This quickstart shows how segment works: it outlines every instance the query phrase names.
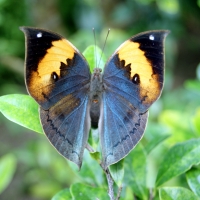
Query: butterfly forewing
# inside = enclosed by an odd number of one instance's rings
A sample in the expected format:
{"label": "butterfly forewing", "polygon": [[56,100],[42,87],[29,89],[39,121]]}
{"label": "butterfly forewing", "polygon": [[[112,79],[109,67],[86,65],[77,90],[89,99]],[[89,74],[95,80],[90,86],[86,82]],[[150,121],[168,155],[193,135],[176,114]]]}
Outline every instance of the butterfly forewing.
{"label": "butterfly forewing", "polygon": [[72,93],[77,90],[86,85],[90,82],[90,73],[88,65],[85,59],[71,43],[59,35],[46,30],[26,27],[21,27],[21,29],[24,33],[26,37],[26,77],[25,77],[27,89],[32,97],[43,107],[41,108],[47,109],[52,106],[65,96]]}
{"label": "butterfly forewing", "polygon": [[[129,99],[132,105],[133,105],[142,112],[144,112],[157,100],[161,93],[163,87],[164,71],[164,40],[169,31],[150,31],[148,32],[141,33],[131,38],[121,45],[113,55],[108,62],[105,67],[104,72],[103,79],[106,85],[114,90],[120,95],[124,92],[123,96],[127,99]],[[121,93],[117,90],[123,91]],[[121,83],[123,85],[120,87]]]}

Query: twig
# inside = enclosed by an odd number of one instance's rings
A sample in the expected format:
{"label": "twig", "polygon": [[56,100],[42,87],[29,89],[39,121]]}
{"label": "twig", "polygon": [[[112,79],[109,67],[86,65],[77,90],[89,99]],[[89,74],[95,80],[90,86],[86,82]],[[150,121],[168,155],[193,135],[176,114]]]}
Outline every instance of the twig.
{"label": "twig", "polygon": [[151,187],[149,190],[149,200],[153,200],[153,189]]}
{"label": "twig", "polygon": [[108,194],[110,198],[110,200],[115,200],[114,191],[113,186],[114,182],[108,168],[105,170],[105,171],[108,184]]}
{"label": "twig", "polygon": [[117,200],[121,199],[120,198],[121,192],[123,187],[121,185],[118,189],[118,191],[116,199]]}

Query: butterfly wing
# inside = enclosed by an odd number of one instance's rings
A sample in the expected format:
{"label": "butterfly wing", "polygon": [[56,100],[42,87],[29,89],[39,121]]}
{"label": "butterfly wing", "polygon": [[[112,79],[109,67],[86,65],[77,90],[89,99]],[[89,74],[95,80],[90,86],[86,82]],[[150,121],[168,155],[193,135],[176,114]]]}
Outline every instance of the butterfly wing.
{"label": "butterfly wing", "polygon": [[131,38],[121,45],[116,51],[107,63],[104,70],[103,79],[103,84],[104,88],[103,97],[101,108],[101,114],[99,123],[99,127],[102,150],[102,165],[106,168],[110,165],[117,162],[127,155],[139,141],[142,137],[145,129],[148,115],[148,109],[159,97],[163,88],[164,70],[164,52],[163,48],[165,35],[166,36],[169,31],[149,31],[137,35]]}
{"label": "butterfly wing", "polygon": [[26,69],[25,67],[26,77],[25,79],[28,92],[37,102],[40,106],[40,112],[41,122],[45,133],[52,144],[61,154],[78,165],[80,168],[82,161],[83,152],[87,143],[89,128],[90,130],[90,120],[88,108],[88,92],[90,80],[90,73],[88,65],[84,58],[72,44],[61,36],[46,30],[26,27],[21,27],[21,29],[24,33],[26,37]]}

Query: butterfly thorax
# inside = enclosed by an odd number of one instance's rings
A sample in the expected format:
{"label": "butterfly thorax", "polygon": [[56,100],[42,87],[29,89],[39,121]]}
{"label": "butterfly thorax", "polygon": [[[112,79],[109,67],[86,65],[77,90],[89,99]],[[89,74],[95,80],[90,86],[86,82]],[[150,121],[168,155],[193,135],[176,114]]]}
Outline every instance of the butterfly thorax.
{"label": "butterfly thorax", "polygon": [[98,126],[98,122],[100,114],[100,107],[102,96],[103,85],[102,82],[102,73],[101,75],[102,70],[99,68],[95,68],[93,73],[91,77],[90,88],[90,106],[91,104],[90,111],[90,115],[92,120],[91,122],[93,127],[97,127]]}

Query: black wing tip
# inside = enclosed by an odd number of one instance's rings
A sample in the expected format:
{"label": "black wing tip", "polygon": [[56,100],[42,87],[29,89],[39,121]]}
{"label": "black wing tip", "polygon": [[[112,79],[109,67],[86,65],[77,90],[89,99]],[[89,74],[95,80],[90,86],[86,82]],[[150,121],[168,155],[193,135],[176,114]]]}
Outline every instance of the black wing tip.
{"label": "black wing tip", "polygon": [[53,37],[55,41],[56,40],[64,39],[65,38],[61,35],[57,33],[50,30],[36,27],[26,26],[20,26],[19,29],[23,32],[24,32],[25,35],[29,35],[32,36],[36,34],[42,32],[40,33],[45,34],[46,37]]}
{"label": "black wing tip", "polygon": [[[157,39],[162,41],[162,39],[163,41],[170,32],[170,30],[152,30],[148,31],[142,32],[131,37],[130,40],[131,41],[135,42],[135,41],[143,39],[149,39],[149,37],[154,36],[158,36]],[[153,38],[152,40],[154,40]]]}

